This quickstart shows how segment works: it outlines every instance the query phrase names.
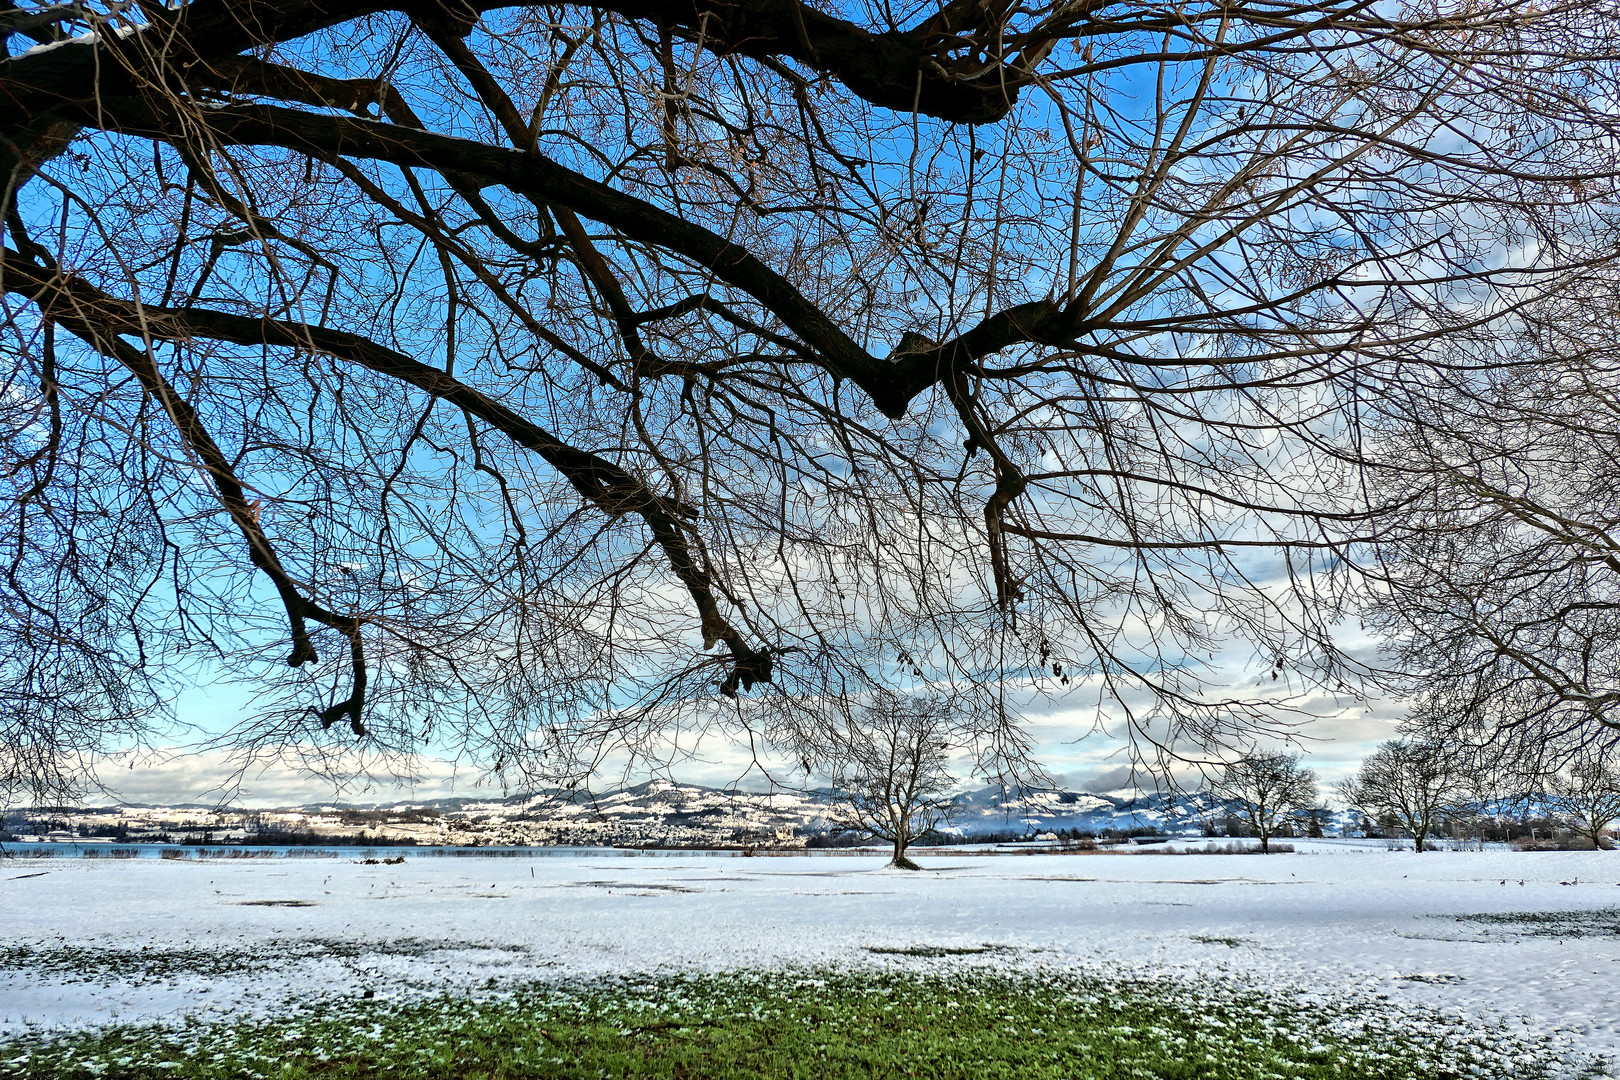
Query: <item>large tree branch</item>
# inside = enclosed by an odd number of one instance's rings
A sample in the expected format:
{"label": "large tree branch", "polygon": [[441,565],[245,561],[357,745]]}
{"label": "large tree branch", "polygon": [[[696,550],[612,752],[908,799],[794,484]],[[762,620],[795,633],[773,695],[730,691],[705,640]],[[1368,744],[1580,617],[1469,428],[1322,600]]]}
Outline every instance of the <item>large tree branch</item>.
{"label": "large tree branch", "polygon": [[670,25],[682,36],[720,55],[735,54],[757,59],[790,58],[813,70],[825,73],[871,104],[903,112],[915,111],[955,122],[982,123],[1004,119],[1030,79],[1024,65],[1034,58],[1010,55],[1000,59],[972,55],[958,56],[965,32],[978,31],[992,50],[1001,41],[1006,4],[976,0],[958,0],[948,6],[949,11],[912,29],[874,32],[794,0],[678,0],[667,4],[646,0],[610,0],[596,5],[628,17]]}
{"label": "large tree branch", "polygon": [[720,689],[729,696],[772,678],[772,658],[768,649],[755,650],[720,611],[710,576],[695,558],[680,518],[693,516],[693,511],[652,491],[644,482],[611,460],[568,444],[530,420],[444,372],[357,334],[194,307],[180,308],[145,306],[107,294],[81,278],[43,270],[6,248],[2,253],[4,289],[33,301],[50,318],[90,333],[97,348],[122,346],[138,354],[115,335],[140,334],[150,339],[185,341],[200,337],[248,345],[266,345],[324,353],[407,383],[486,422],[557,469],[584,498],[612,516],[635,512],[646,524],[698,609],[705,648],[723,641],[731,654],[731,669]]}
{"label": "large tree branch", "polygon": [[[572,5],[605,9],[629,19],[656,22],[717,55],[741,55],[757,59],[789,58],[838,80],[859,96],[880,107],[923,113],[956,122],[979,123],[1003,119],[1031,77],[1028,67],[1046,54],[1042,47],[1026,54],[985,57],[984,51],[998,51],[1006,37],[1000,3],[952,3],[950,19],[933,18],[910,30],[889,29],[876,32],[793,0],[689,0],[667,4],[638,0]],[[513,0],[221,0],[197,0],[175,9],[145,4],[147,24],[122,35],[101,33],[0,62],[0,98],[18,109],[0,131],[61,105],[132,93],[143,80],[158,80],[160,72],[147,70],[152,57],[179,72],[245,51],[292,40],[369,15],[394,10],[466,33],[483,12],[523,5]],[[980,47],[962,55],[964,41],[974,41]]]}
{"label": "large tree branch", "polygon": [[367,675],[360,618],[331,611],[310,598],[285,567],[260,522],[257,501],[249,499],[247,491],[197,411],[164,376],[151,356],[117,336],[124,333],[142,334],[151,327],[132,303],[120,318],[106,319],[107,305],[91,291],[66,287],[72,279],[55,270],[24,261],[20,253],[4,250],[4,270],[8,288],[35,299],[47,319],[75,335],[92,348],[123,366],[169,417],[191,457],[198,463],[221,506],[244,539],[250,562],[270,579],[286,611],[293,648],[287,663],[295,668],[318,658],[306,624],[311,619],[339,631],[349,640],[351,656],[351,691],[348,697],[317,713],[325,727],[345,717],[356,736],[367,733],[363,721]]}
{"label": "large tree branch", "polygon": [[[406,167],[423,167],[508,188],[565,207],[621,231],[626,236],[675,251],[763,303],[821,356],[831,372],[858,383],[889,416],[901,415],[912,396],[929,383],[899,377],[901,369],[868,353],[790,283],[745,249],[694,223],[573,171],[540,154],[524,152],[361,118],[311,114],[278,106],[256,104],[206,108],[203,113],[211,137],[220,143],[284,147],[308,154],[370,158]],[[79,119],[135,135],[186,145],[195,135],[194,120],[158,112],[149,102],[125,98],[106,100],[80,114]]]}
{"label": "large tree branch", "polygon": [[[211,137],[220,143],[281,147],[317,156],[349,156],[389,162],[402,167],[425,167],[460,179],[501,186],[594,219],[637,241],[676,252],[764,305],[816,352],[829,372],[853,382],[889,417],[902,416],[913,397],[962,367],[1008,346],[1026,341],[1064,342],[1075,332],[1066,310],[1047,300],[1009,308],[944,344],[897,350],[892,359],[876,359],[788,281],[744,248],[699,225],[569,169],[545,156],[358,117],[312,114],[269,104],[208,107],[203,113]],[[196,116],[180,117],[158,111],[148,100],[107,99],[82,112],[78,119],[123,132],[182,145],[194,138]]]}

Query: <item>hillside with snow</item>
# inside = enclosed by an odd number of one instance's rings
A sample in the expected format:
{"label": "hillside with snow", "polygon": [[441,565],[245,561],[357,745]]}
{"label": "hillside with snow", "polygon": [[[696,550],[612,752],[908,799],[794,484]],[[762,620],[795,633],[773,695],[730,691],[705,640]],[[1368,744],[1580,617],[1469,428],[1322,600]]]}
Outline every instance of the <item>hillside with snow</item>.
{"label": "hillside with snow", "polygon": [[[543,791],[498,797],[445,799],[365,805],[334,803],[256,810],[194,806],[134,806],[12,811],[4,827],[12,837],[101,838],[123,842],[252,843],[257,836],[280,838],[304,837],[452,845],[564,845],[577,844],[693,846],[721,845],[796,846],[828,830],[830,792],[824,790],[731,791],[657,780],[609,792]],[[986,787],[961,794],[949,831],[963,837],[1141,829],[1196,830],[1209,815],[1210,807],[1194,798],[1154,795],[1131,798],[1054,789]]]}

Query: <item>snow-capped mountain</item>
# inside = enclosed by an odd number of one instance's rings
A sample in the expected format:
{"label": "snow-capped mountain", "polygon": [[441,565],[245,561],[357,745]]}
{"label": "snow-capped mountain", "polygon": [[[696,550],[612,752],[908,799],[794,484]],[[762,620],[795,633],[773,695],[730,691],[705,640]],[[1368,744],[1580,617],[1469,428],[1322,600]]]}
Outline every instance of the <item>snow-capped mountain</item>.
{"label": "snow-capped mountain", "polygon": [[1208,798],[1198,796],[1183,796],[1164,793],[1140,794],[1126,797],[1049,788],[989,786],[963,794],[958,800],[958,807],[951,824],[967,834],[1020,830],[1037,833],[1058,830],[1093,832],[1153,828],[1168,831],[1197,828],[1209,812]]}
{"label": "snow-capped mountain", "polygon": [[[96,835],[133,843],[148,838],[181,841],[298,843],[331,840],[463,845],[603,844],[700,846],[727,845],[793,846],[827,830],[831,796],[827,790],[726,790],[655,780],[608,792],[542,791],[481,798],[460,798],[364,805],[329,803],[260,810],[190,806],[134,806],[13,813],[5,825],[10,834]],[[990,786],[961,793],[949,829],[961,837],[1143,829],[1186,831],[1199,829],[1212,812],[1206,797],[1153,794],[1126,797],[1047,788]]]}

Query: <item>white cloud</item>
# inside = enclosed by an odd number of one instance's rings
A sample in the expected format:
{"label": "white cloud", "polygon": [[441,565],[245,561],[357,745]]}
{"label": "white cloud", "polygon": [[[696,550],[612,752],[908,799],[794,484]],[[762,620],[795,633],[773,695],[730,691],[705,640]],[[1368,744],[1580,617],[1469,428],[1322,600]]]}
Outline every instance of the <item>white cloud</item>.
{"label": "white cloud", "polygon": [[105,798],[126,803],[233,805],[243,807],[269,807],[336,801],[359,803],[488,795],[492,789],[477,784],[478,776],[439,758],[422,759],[415,782],[386,778],[355,780],[341,786],[282,762],[255,763],[244,769],[223,752],[167,747],[103,770],[101,777]]}
{"label": "white cloud", "polygon": [[[108,766],[102,776],[109,798],[130,802],[169,804],[187,802],[267,807],[337,800],[358,803],[451,797],[490,797],[502,789],[474,768],[428,753],[417,762],[415,782],[383,777],[338,784],[277,761],[243,770],[225,753],[172,747],[144,758]],[[1030,703],[1024,718],[1034,741],[1036,759],[1064,787],[1103,793],[1126,793],[1133,780],[1123,742],[1108,733],[1121,730],[1116,717],[1103,713],[1100,732],[1097,697],[1080,680],[1066,700]],[[1382,740],[1393,737],[1405,703],[1376,698],[1360,703],[1319,693],[1296,693],[1291,703],[1305,714],[1293,745],[1317,771],[1325,793]],[[661,776],[716,787],[804,783],[803,774],[790,768],[785,760],[756,759],[750,747],[712,735],[684,745],[686,752]],[[224,732],[251,709],[251,695],[240,686],[220,683],[189,689],[177,703],[177,718],[204,737]],[[1217,658],[1208,682],[1213,694],[1228,691],[1260,692],[1260,669],[1246,650],[1235,648]],[[627,770],[622,759],[610,757],[598,771],[595,785],[603,790],[647,779],[646,771]],[[1369,655],[1374,643],[1352,627],[1343,627],[1346,649]],[[1151,790],[1152,777],[1135,778]]]}
{"label": "white cloud", "polygon": [[[225,753],[170,747],[124,764],[110,765],[102,775],[108,799],[134,803],[194,803],[265,807],[339,801],[359,803],[500,795],[502,789],[475,769],[436,757],[420,758],[413,782],[384,776],[350,781],[340,786],[283,762],[259,763],[244,770]],[[1127,792],[1133,779],[1123,742],[1093,730],[1089,712],[1060,709],[1027,717],[1036,741],[1036,757],[1062,787],[1104,793]],[[1300,727],[1297,747],[1319,775],[1325,789],[1354,768],[1380,742],[1391,737],[1403,708],[1398,703],[1380,700],[1340,707],[1329,698],[1306,699],[1305,707],[1321,715]],[[772,776],[764,774],[746,746],[710,737],[697,753],[663,774],[680,781],[718,787],[764,787],[771,777],[780,783],[801,783],[804,777],[781,762],[764,761]],[[609,788],[646,779],[646,774],[625,770],[622,762],[609,761],[598,774],[598,785]],[[1140,785],[1152,789],[1152,778],[1139,775]]]}

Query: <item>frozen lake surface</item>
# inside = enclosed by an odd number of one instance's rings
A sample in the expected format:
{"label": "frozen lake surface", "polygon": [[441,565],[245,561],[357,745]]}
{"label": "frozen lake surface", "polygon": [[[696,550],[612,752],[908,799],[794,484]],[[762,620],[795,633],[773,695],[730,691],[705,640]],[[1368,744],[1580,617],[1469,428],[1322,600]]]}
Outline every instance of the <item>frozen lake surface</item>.
{"label": "frozen lake surface", "polygon": [[0,866],[0,1028],[95,1024],[275,1010],[281,1003],[368,992],[387,999],[613,973],[819,965],[1058,967],[1110,975],[1223,974],[1239,986],[1304,988],[1331,995],[1359,995],[1567,1031],[1578,1050],[1620,1057],[1620,853],[1406,852],[1318,843],[1316,850],[1274,855],[1079,854],[982,857],[945,853],[924,857],[929,873],[887,871],[879,855],[656,858],[590,853],[551,858],[411,858],[395,866],[340,859],[8,859]]}

